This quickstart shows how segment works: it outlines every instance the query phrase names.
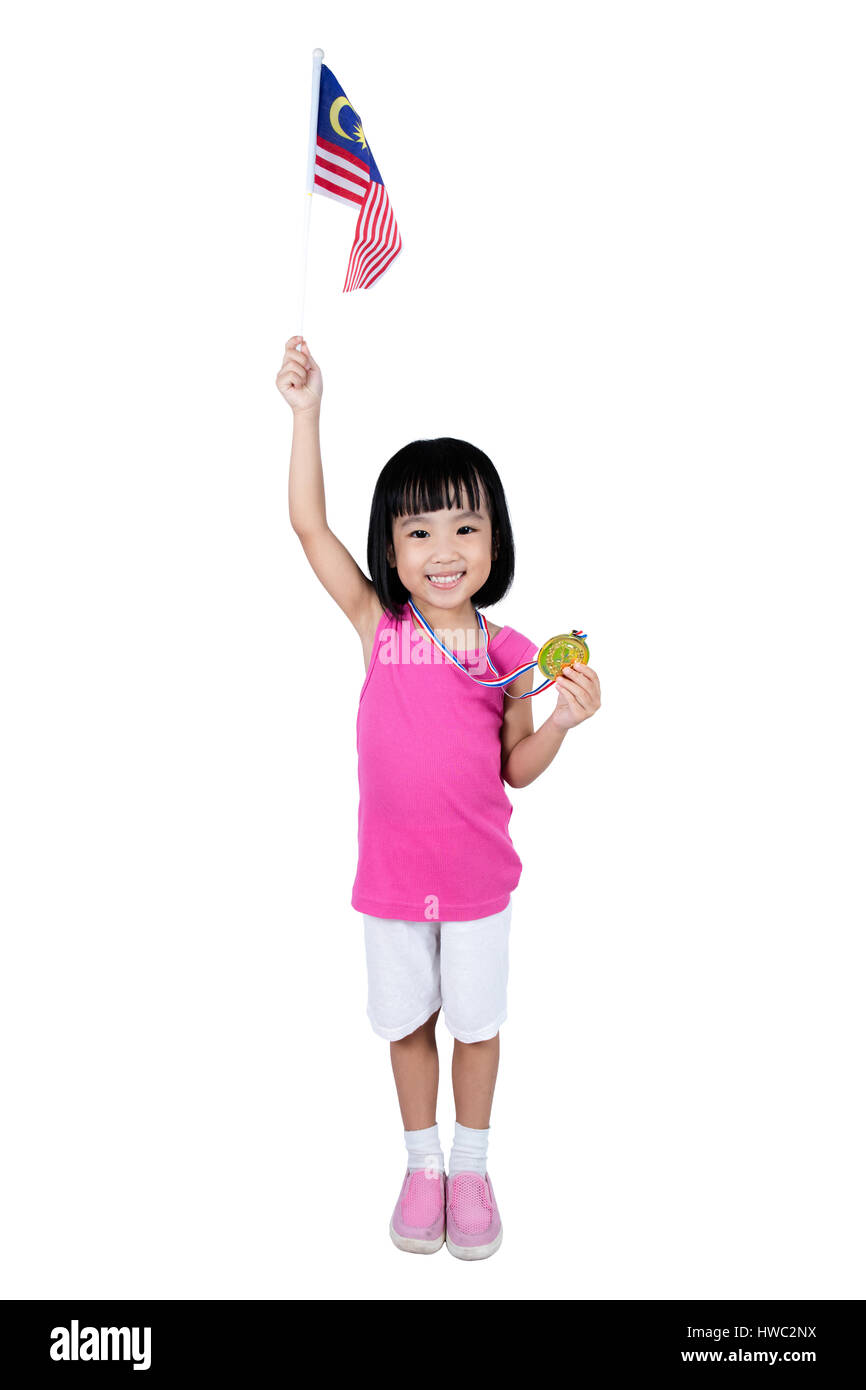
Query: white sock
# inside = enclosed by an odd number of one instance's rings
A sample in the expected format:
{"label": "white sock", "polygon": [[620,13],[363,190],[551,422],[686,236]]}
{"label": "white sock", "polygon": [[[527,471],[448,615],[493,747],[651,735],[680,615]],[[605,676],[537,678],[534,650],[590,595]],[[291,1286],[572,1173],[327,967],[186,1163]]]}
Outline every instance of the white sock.
{"label": "white sock", "polygon": [[414,1131],[404,1131],[404,1139],[408,1154],[408,1167],[410,1171],[428,1168],[444,1173],[444,1158],[438,1133],[438,1123],[428,1128]]}
{"label": "white sock", "polygon": [[460,1171],[474,1171],[484,1176],[486,1172],[486,1159],[490,1129],[474,1129],[462,1126],[459,1122],[455,1122],[455,1130],[454,1143],[451,1151],[448,1171],[450,1175]]}

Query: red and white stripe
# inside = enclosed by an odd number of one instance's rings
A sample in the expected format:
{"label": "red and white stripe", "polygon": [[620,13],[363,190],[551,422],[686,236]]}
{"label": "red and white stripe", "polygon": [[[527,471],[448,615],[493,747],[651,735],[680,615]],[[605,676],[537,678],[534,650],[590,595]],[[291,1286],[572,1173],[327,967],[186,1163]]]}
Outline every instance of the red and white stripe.
{"label": "red and white stripe", "polygon": [[384,185],[372,180],[358,219],[343,292],[369,287],[376,281],[401,253],[402,242]]}
{"label": "red and white stripe", "polygon": [[363,204],[370,181],[368,166],[360,160],[317,135],[316,155],[314,170],[314,187],[316,191],[340,201],[357,206]]}
{"label": "red and white stripe", "polygon": [[343,291],[347,292],[372,285],[394,261],[402,250],[402,242],[384,184],[371,180],[367,165],[317,135],[314,190],[324,195],[360,208]]}

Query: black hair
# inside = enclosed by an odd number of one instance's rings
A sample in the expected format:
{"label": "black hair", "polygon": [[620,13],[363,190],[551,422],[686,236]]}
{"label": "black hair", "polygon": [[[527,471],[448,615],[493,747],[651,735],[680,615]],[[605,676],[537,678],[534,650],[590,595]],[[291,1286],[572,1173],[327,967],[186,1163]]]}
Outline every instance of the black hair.
{"label": "black hair", "polygon": [[383,609],[395,617],[410,595],[386,556],[389,545],[393,545],[393,521],[398,517],[458,507],[461,494],[468,498],[467,506],[477,511],[483,494],[491,523],[492,562],[489,577],[471,599],[474,607],[483,608],[497,603],[508,591],[514,578],[514,540],[504,491],[497,470],[486,454],[466,441],[444,437],[412,441],[397,452],[382,469],[374,489],[368,533],[367,562],[372,582]]}

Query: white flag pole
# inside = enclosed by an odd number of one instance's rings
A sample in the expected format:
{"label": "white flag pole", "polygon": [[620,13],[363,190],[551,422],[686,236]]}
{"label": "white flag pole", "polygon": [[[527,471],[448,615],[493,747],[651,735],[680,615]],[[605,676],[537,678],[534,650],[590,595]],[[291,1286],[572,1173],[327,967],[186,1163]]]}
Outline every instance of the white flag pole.
{"label": "white flag pole", "polygon": [[300,302],[299,327],[298,332],[302,337],[303,329],[308,245],[309,241],[310,216],[313,194],[320,83],[322,62],[324,54],[322,49],[316,48],[313,53],[312,89],[305,198],[304,256]]}

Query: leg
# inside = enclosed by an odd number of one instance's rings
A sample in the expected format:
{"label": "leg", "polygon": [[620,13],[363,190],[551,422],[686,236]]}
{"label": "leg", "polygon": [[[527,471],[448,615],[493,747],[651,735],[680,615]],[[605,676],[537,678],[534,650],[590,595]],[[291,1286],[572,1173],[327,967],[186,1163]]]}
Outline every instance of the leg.
{"label": "leg", "polygon": [[452,1078],[457,1122],[467,1128],[485,1130],[489,1128],[493,1096],[498,1069],[500,1050],[499,1032],[493,1038],[473,1043],[464,1043],[455,1038],[452,1065]]}
{"label": "leg", "polygon": [[408,1168],[390,1222],[390,1239],[400,1249],[412,1253],[431,1254],[439,1250],[445,1241],[445,1187],[444,1164],[435,1120],[439,1071],[435,1034],[438,1008],[426,1022],[405,1037],[390,1042],[391,1060],[406,1137]]}
{"label": "leg", "polygon": [[439,1011],[438,1007],[430,1018],[412,1033],[401,1039],[390,1043],[391,1061],[404,1129],[409,1131],[429,1128],[435,1124],[439,1077],[439,1062],[435,1036],[435,1027]]}
{"label": "leg", "polygon": [[436,1253],[445,1242],[444,1161],[435,1120],[440,1070],[434,1030],[441,1006],[439,922],[383,919],[364,913],[365,938],[368,972],[368,1016],[375,1032],[389,1041],[391,1062],[402,1117],[407,1154],[405,1174],[389,1228],[391,1241],[402,1251],[425,1254]]}
{"label": "leg", "polygon": [[368,1014],[375,1033],[389,1040],[392,1067],[405,1130],[427,1129],[435,1123],[439,1068],[434,1029],[441,1005],[439,923],[380,919],[364,913],[365,943],[368,973]]}
{"label": "leg", "polygon": [[511,916],[511,899],[501,912],[473,921],[443,922],[441,942],[441,977],[444,1020],[454,1038],[452,1074],[457,1123],[465,1129],[488,1131],[500,1054],[499,1028],[506,1017],[508,967],[508,944]]}

